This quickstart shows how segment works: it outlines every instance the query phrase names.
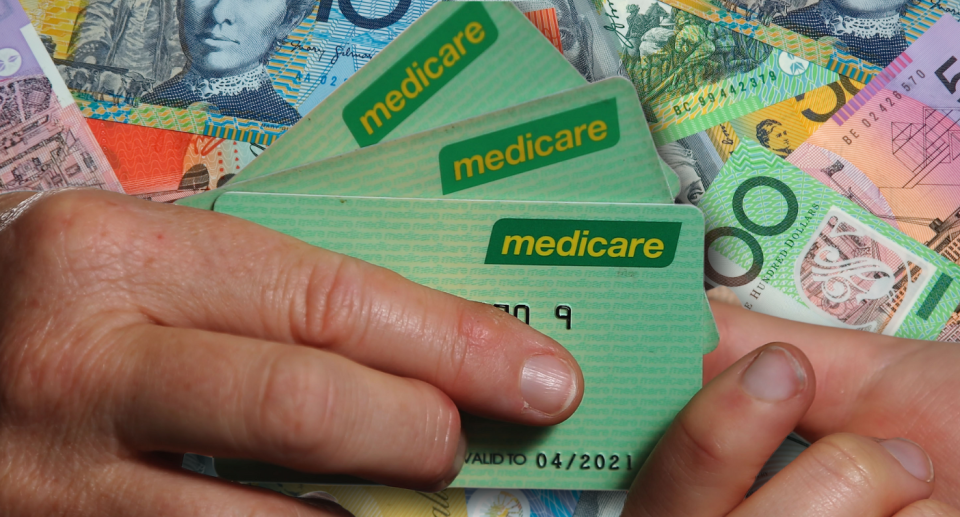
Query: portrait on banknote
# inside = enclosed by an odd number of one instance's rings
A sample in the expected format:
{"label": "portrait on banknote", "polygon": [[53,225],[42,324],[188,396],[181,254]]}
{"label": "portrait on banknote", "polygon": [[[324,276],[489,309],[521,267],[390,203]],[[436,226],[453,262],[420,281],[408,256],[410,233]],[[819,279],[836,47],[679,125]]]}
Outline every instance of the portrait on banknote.
{"label": "portrait on banknote", "polygon": [[119,97],[137,97],[183,70],[186,59],[181,47],[177,14],[178,0],[91,0],[82,10],[70,42],[67,62],[60,65],[60,70],[70,89],[92,92],[101,92]]}
{"label": "portrait on banknote", "polygon": [[681,184],[681,188],[677,200],[682,203],[696,205],[705,192],[703,182],[696,168],[697,164],[693,151],[686,149],[680,142],[673,142],[658,147],[658,154],[678,176]]}
{"label": "portrait on banknote", "polygon": [[901,19],[909,0],[711,0],[716,6],[726,8],[737,7],[756,17],[762,23],[776,25],[814,39],[827,41],[848,54],[880,66],[886,66],[907,48],[904,29]]}
{"label": "portrait on banknote", "polygon": [[779,156],[785,158],[791,154],[794,150],[791,146],[790,138],[787,128],[779,121],[772,119],[765,119],[756,125],[756,134],[757,140],[760,144],[769,149]]}
{"label": "portrait on banknote", "polygon": [[703,132],[672,142],[657,147],[657,152],[678,177],[681,184],[680,194],[675,198],[678,203],[697,205],[710,185],[716,178],[724,163],[707,134]]}
{"label": "portrait on banknote", "polygon": [[271,0],[262,2],[253,0],[24,0],[40,6],[31,9],[42,40],[85,116],[90,118],[270,145],[302,116],[311,111],[438,0]]}
{"label": "portrait on banknote", "polygon": [[125,77],[103,69],[96,76],[96,85],[83,68],[70,74],[71,87],[83,91],[96,91],[124,98],[135,97],[144,103],[177,108],[198,108],[228,116],[291,125],[301,118],[296,110],[275,91],[266,65],[272,53],[313,10],[317,0],[275,0],[256,2],[197,0],[161,0],[146,2],[139,0],[93,0],[87,6],[85,15],[79,24],[70,57],[73,62],[100,65],[125,69]]}

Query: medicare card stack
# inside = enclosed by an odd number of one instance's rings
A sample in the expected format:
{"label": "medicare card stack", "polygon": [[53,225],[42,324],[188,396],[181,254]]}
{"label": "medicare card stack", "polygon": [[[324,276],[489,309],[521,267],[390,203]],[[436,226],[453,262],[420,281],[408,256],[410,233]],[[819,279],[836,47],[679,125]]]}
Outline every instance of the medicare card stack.
{"label": "medicare card stack", "polygon": [[[673,204],[680,186],[675,175],[660,161],[633,84],[616,77],[589,84],[513,4],[467,2],[436,5],[248,166],[235,182],[179,203],[241,217],[316,245],[378,264],[424,285],[500,308],[565,345],[578,360],[585,375],[585,396],[575,415],[554,428],[529,428],[464,415],[469,446],[464,467],[452,486],[582,490],[625,490],[668,423],[701,386],[702,355],[717,345],[718,334],[703,292],[704,219],[697,207]],[[219,475],[250,482],[330,482],[329,478],[241,460],[217,460]]]}

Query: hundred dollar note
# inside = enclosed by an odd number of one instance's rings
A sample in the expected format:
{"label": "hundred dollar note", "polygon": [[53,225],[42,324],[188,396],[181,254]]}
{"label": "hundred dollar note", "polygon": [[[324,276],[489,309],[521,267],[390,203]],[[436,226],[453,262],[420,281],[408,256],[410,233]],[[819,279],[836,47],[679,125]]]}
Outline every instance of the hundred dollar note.
{"label": "hundred dollar note", "polygon": [[882,0],[866,3],[849,0],[662,0],[668,4],[724,27],[769,44],[847,76],[865,82],[889,64],[940,17],[945,14],[960,18],[960,3],[956,0]]}
{"label": "hundred dollar note", "polygon": [[16,0],[0,0],[0,192],[7,190],[43,190],[62,187],[81,186],[97,187],[122,192],[122,188],[96,142],[23,9]]}
{"label": "hundred dollar note", "polygon": [[658,152],[681,181],[681,191],[676,201],[683,203],[697,204],[702,196],[742,138],[755,141],[782,157],[786,157],[844,106],[865,85],[841,75],[840,80],[747,114],[741,115],[701,131],[689,134],[700,127],[695,120],[677,125],[677,134],[688,135],[658,145]]}
{"label": "hundred dollar note", "polygon": [[399,0],[392,2],[369,0],[32,0],[35,23],[86,117],[269,145],[387,45],[437,0]]}
{"label": "hundred dollar note", "polygon": [[625,73],[635,84],[656,142],[660,144],[697,132],[744,113],[750,112],[838,80],[838,74],[768,45],[655,0],[604,0],[606,29],[618,38]]}
{"label": "hundred dollar note", "polygon": [[707,221],[705,275],[708,284],[730,286],[746,309],[810,323],[919,339],[943,339],[944,330],[951,325],[960,297],[960,267],[900,232],[859,205],[753,141],[741,140],[699,203]]}

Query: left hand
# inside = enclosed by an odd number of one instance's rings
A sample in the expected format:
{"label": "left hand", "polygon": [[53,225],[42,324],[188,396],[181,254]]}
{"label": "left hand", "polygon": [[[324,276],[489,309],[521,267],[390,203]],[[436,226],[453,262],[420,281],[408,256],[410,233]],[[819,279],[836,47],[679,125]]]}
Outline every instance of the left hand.
{"label": "left hand", "polygon": [[931,498],[960,506],[960,368],[960,344],[912,340],[862,332],[824,327],[789,321],[748,311],[737,306],[714,302],[712,306],[721,336],[720,346],[704,358],[704,382],[711,380],[750,351],[766,343],[780,341],[791,343],[805,353],[817,374],[816,395],[809,409],[799,421],[798,432],[811,441],[840,431],[882,438],[903,437],[917,443],[927,451],[937,468],[937,481]]}

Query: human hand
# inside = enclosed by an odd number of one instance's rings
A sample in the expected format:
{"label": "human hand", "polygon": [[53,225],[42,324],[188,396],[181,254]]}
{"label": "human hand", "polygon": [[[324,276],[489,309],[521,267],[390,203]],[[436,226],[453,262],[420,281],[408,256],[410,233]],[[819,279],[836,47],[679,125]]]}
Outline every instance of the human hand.
{"label": "human hand", "polygon": [[[558,424],[574,412],[582,396],[583,378],[573,357],[556,342],[492,306],[471,302],[414,284],[389,271],[303,243],[239,219],[97,191],[63,192],[41,199],[0,234],[0,515],[250,515],[271,514],[324,515],[318,510],[276,494],[179,470],[182,452],[256,459],[306,471],[350,474],[393,485],[430,490],[442,488],[459,472],[464,453],[458,410],[532,426]],[[26,197],[25,193],[0,196],[0,214]]]}
{"label": "human hand", "polygon": [[[772,343],[746,355],[718,374],[681,411],[641,469],[627,497],[622,517],[749,517],[753,516],[908,517],[960,517],[960,511],[942,502],[927,499],[934,490],[934,470],[929,458],[918,445],[902,439],[875,439],[852,433],[829,434],[816,442],[747,499],[743,499],[766,461],[809,409],[818,390],[812,365],[797,348],[783,343]],[[740,323],[735,319],[724,320],[731,325]]]}
{"label": "human hand", "polygon": [[798,421],[798,432],[812,441],[834,433],[851,433],[880,438],[901,437],[917,443],[925,449],[937,467],[936,482],[932,498],[960,507],[960,396],[960,344],[911,340],[793,322],[752,312],[733,305],[714,302],[712,306],[722,338],[717,349],[705,357],[704,370],[705,381],[715,377],[749,351],[764,343],[780,340],[794,344],[806,354],[817,373],[816,395],[807,412]]}

